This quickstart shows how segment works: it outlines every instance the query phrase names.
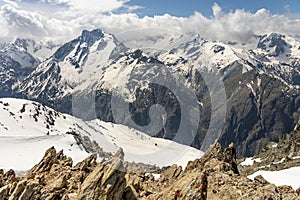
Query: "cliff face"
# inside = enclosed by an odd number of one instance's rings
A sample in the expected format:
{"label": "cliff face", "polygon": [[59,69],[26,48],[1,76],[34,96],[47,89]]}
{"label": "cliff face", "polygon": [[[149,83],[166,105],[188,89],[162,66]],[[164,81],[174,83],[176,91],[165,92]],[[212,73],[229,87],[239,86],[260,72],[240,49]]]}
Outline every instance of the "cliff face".
{"label": "cliff face", "polygon": [[253,181],[244,176],[239,174],[235,157],[235,149],[232,144],[227,148],[222,148],[220,144],[215,143],[207,153],[202,158],[189,162],[187,166],[184,170],[176,165],[159,169],[151,173],[129,173],[126,167],[143,167],[143,165],[125,163],[123,160],[124,154],[121,148],[114,156],[100,163],[96,163],[95,156],[91,156],[74,166],[72,160],[64,155],[63,152],[58,152],[53,148],[48,149],[42,160],[23,176],[18,177],[13,170],[6,172],[0,171],[0,200],[8,200],[16,199],[20,200],[35,199],[49,200],[64,199],[78,199],[82,200],[105,199],[109,200],[126,199],[191,199],[189,200],[199,199],[300,199],[299,190],[295,191],[290,187],[278,187],[269,183],[261,177],[257,177]]}
{"label": "cliff face", "polygon": [[300,120],[296,125],[291,133],[281,137],[278,142],[271,142],[257,154],[253,158],[249,158],[240,160],[241,164],[239,168],[242,174],[249,175],[259,170],[276,171],[286,169],[297,166],[300,166]]}

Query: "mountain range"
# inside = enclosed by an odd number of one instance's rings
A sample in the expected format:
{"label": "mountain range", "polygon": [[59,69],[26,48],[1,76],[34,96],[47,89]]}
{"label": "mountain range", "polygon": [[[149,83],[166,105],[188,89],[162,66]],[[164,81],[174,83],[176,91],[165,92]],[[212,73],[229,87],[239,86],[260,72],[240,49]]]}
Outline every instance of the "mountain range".
{"label": "mountain range", "polygon": [[[23,98],[36,101],[50,107],[56,111],[70,114],[83,120],[93,120],[97,118],[103,121],[112,122],[134,128],[151,136],[173,140],[177,142],[195,147],[204,151],[217,139],[224,147],[234,142],[239,157],[252,156],[267,145],[271,141],[278,141],[282,134],[289,133],[299,120],[300,104],[299,92],[300,88],[300,38],[274,33],[255,37],[258,39],[251,49],[246,45],[235,42],[212,41],[198,35],[190,36],[185,40],[177,39],[167,39],[166,44],[173,43],[163,51],[153,49],[144,52],[140,44],[135,48],[129,48],[114,35],[96,29],[91,31],[84,30],[79,36],[62,45],[56,45],[52,43],[41,43],[24,39],[16,39],[13,43],[0,45],[0,61],[1,97]],[[161,38],[151,38],[151,40],[157,39],[162,44]]]}

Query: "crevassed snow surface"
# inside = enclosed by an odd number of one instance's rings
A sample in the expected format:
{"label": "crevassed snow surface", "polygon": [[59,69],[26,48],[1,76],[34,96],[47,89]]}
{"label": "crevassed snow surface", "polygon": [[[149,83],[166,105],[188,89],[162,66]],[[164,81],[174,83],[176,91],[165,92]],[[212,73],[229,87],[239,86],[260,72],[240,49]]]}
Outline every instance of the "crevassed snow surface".
{"label": "crevassed snow surface", "polygon": [[188,161],[201,157],[203,153],[197,149],[176,143],[172,141],[158,138],[154,138],[134,129],[121,125],[95,120],[86,122],[66,114],[60,113],[41,104],[27,100],[8,98],[4,98],[0,100],[0,168],[5,169],[14,169],[18,171],[25,171],[31,168],[40,161],[47,149],[53,146],[58,150],[63,150],[65,154],[74,160],[74,164],[86,158],[90,154],[80,145],[78,145],[73,136],[67,133],[74,132],[82,136],[88,137],[91,141],[95,141],[106,152],[110,152],[115,153],[119,147],[123,148],[125,155],[125,160],[129,161],[142,162],[148,164],[154,164],[160,167],[175,164],[185,167]]}
{"label": "crevassed snow surface", "polygon": [[277,186],[285,185],[289,185],[293,187],[295,190],[299,188],[300,186],[300,178],[299,180],[300,174],[300,167],[293,167],[291,168],[278,171],[258,171],[253,174],[247,177],[253,180],[256,176],[261,175],[269,182],[274,184]]}

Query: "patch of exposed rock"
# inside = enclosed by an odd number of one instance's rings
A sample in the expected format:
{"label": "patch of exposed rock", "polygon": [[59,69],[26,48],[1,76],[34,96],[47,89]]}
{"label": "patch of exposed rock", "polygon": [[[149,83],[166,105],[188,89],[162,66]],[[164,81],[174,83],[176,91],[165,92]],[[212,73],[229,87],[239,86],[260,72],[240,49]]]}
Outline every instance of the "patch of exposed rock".
{"label": "patch of exposed rock", "polygon": [[53,148],[48,149],[43,159],[22,177],[17,177],[12,169],[5,173],[0,170],[0,200],[21,200],[25,199],[38,200],[47,200],[66,199],[82,200],[105,199],[109,200],[128,199],[132,200],[137,199],[153,200],[162,199],[184,199],[188,200],[223,199],[299,199],[300,195],[290,187],[278,187],[269,183],[261,177],[258,177],[253,181],[239,174],[237,167],[235,156],[235,149],[232,144],[226,148],[222,148],[220,144],[215,143],[207,153],[202,158],[189,162],[185,170],[175,165],[156,170],[155,173],[159,173],[159,178],[154,178],[154,171],[151,173],[145,173],[140,170],[141,173],[130,173],[126,170],[126,166],[137,167],[144,166],[132,163],[125,163],[123,159],[124,154],[121,148],[115,155],[100,163],[96,163],[96,156],[92,155],[74,166],[72,159],[65,156],[62,151],[58,152]]}
{"label": "patch of exposed rock", "polygon": [[[265,148],[261,150],[261,152],[254,156],[253,159],[254,161],[252,165],[239,165],[239,169],[243,175],[250,175],[256,171],[261,170],[276,171],[293,167],[300,166],[300,120],[292,132],[289,134],[282,136],[278,142],[272,142],[268,144]],[[244,159],[238,161],[240,163],[244,161]]]}

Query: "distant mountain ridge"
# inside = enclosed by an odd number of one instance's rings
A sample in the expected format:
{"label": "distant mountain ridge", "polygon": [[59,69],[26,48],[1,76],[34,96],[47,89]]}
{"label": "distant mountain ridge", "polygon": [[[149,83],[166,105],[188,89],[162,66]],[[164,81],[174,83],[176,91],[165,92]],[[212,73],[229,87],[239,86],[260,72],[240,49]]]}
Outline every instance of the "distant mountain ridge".
{"label": "distant mountain ridge", "polygon": [[47,54],[51,54],[56,47],[53,43],[49,42],[47,44],[39,43],[29,39],[24,39],[16,38],[12,43],[2,44],[0,48],[0,71],[1,87],[2,91],[1,92],[0,97],[10,97],[16,95],[14,91],[14,87],[20,83],[26,77],[41,63]]}

